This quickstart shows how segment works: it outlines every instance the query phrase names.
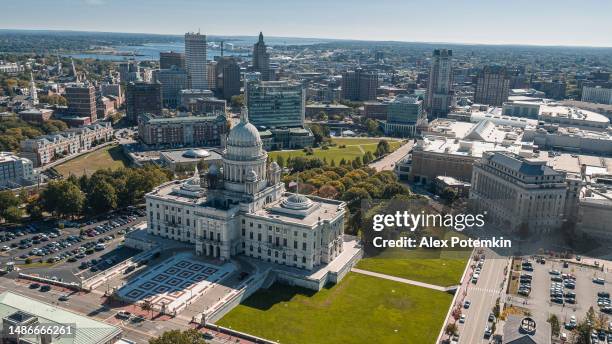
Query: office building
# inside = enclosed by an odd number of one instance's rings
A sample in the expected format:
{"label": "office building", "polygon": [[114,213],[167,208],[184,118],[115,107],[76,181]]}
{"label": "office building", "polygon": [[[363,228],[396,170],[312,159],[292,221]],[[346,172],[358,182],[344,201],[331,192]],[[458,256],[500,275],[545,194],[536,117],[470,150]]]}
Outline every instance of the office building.
{"label": "office building", "polygon": [[171,69],[173,66],[180,69],[185,69],[185,54],[181,52],[169,51],[167,52],[160,52],[160,69]]}
{"label": "office building", "polygon": [[0,187],[7,187],[12,188],[26,185],[30,185],[36,182],[36,176],[33,169],[33,163],[29,159],[17,156],[10,152],[0,152]]}
{"label": "office building", "polygon": [[523,230],[525,225],[530,231],[547,232],[559,228],[562,222],[566,193],[565,173],[559,172],[546,165],[545,161],[537,159],[527,159],[518,155],[505,152],[488,151],[484,153],[481,159],[475,162],[471,181],[470,198],[474,207],[479,212],[487,211],[487,219],[501,225],[502,230],[510,231]]}
{"label": "office building", "polygon": [[295,84],[284,81],[263,81],[261,82],[252,82],[247,84],[246,99],[251,123],[257,127],[273,128],[288,127],[298,127],[304,125],[305,107],[305,92],[302,84]]}
{"label": "office building", "polygon": [[235,58],[231,57],[221,57],[217,62],[215,69],[215,82],[217,93],[219,97],[228,101],[231,100],[231,96],[240,95],[241,81],[240,79],[241,75],[241,70]]}
{"label": "office building", "polygon": [[19,116],[22,120],[30,122],[40,123],[41,124],[51,119],[53,114],[53,110],[49,109],[30,109],[19,112]]}
{"label": "office building", "polygon": [[162,85],[159,83],[132,82],[127,85],[126,92],[126,116],[128,120],[133,123],[137,123],[138,116],[143,113],[150,113],[158,115],[161,115],[162,111]]}
{"label": "office building", "polygon": [[458,138],[439,136],[425,136],[417,142],[412,151],[397,162],[395,171],[400,179],[429,185],[439,176],[448,176],[464,182],[471,182],[473,165],[475,161],[482,157],[485,152],[492,151],[506,151],[530,158],[536,156],[534,152],[535,146],[528,143],[518,141],[510,142],[489,142],[478,140],[479,137],[485,136],[490,129],[489,125],[482,125],[474,128],[471,134],[466,136],[462,139]]}
{"label": "office building", "polygon": [[501,66],[487,66],[479,73],[473,101],[478,104],[484,104],[492,106],[502,106],[502,104],[508,100],[510,81],[506,68]]}
{"label": "office building", "polygon": [[217,88],[217,70],[216,72],[217,61],[209,61],[207,64],[207,68],[208,88],[211,90],[216,90]]}
{"label": "office building", "polygon": [[180,105],[180,91],[189,88],[189,82],[187,73],[183,69],[173,66],[173,68],[156,70],[153,73],[153,81],[161,84],[162,101],[163,107],[173,109]]}
{"label": "office building", "polygon": [[581,100],[584,102],[587,102],[603,104],[612,105],[612,88],[606,88],[598,86],[583,86],[582,92],[582,96]]}
{"label": "office building", "polygon": [[199,33],[185,33],[185,64],[190,80],[190,88],[195,89],[209,89],[207,77],[207,44],[206,35],[203,35]]}
{"label": "office building", "polygon": [[209,90],[186,89],[179,92],[180,100],[180,105],[190,110],[190,104],[195,103],[196,99],[201,98],[213,98],[213,91]]}
{"label": "office building", "polygon": [[190,105],[189,110],[195,115],[199,115],[226,114],[226,101],[223,99],[219,99],[212,97],[201,97],[203,98],[198,98]]}
{"label": "office building", "polygon": [[93,85],[85,84],[69,84],[65,89],[65,97],[68,103],[68,115],[76,117],[88,117],[92,123],[97,120],[96,101],[96,93]]}
{"label": "office building", "polygon": [[388,103],[386,121],[384,125],[384,131],[386,135],[398,137],[413,137],[417,135],[418,128],[421,128],[427,125],[427,117],[424,112],[422,102],[418,97],[410,96],[400,96]]}
{"label": "office building", "polygon": [[445,115],[449,113],[450,108],[453,106],[454,98],[452,87],[452,50],[442,49],[437,49],[433,52],[429,76],[426,100],[426,108],[430,115],[435,116]]}
{"label": "office building", "polygon": [[120,77],[120,81],[127,84],[127,83],[142,80],[141,77],[139,62],[132,60],[128,61],[120,62],[117,64]]}
{"label": "office building", "polygon": [[261,76],[261,81],[270,81],[275,80],[273,73],[270,67],[270,55],[267,50],[262,32],[260,32],[257,43],[255,43],[253,47],[252,68],[253,72],[259,72]]}
{"label": "office building", "polygon": [[378,74],[375,72],[369,72],[359,68],[352,71],[347,71],[342,74],[341,89],[342,87],[342,98],[347,100],[356,101],[367,101],[376,100],[376,91],[378,87]]}
{"label": "office building", "polygon": [[139,137],[146,145],[165,146],[204,146],[208,147],[217,146],[221,146],[224,141],[228,126],[225,115],[209,116],[162,117],[145,113],[139,116]]}

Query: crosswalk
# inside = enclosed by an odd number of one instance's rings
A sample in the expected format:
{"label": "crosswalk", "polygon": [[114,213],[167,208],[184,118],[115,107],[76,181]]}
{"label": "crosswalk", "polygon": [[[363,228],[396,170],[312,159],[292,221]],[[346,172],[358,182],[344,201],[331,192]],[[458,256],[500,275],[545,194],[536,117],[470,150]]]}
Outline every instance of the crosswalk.
{"label": "crosswalk", "polygon": [[500,289],[490,288],[472,287],[470,287],[469,290],[472,291],[476,291],[486,293],[494,294],[498,294],[500,293]]}

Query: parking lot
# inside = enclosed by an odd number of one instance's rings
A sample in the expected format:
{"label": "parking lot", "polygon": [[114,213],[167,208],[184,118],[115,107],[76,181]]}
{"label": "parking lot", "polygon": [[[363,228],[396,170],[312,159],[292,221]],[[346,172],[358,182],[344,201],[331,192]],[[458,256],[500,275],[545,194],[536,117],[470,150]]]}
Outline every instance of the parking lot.
{"label": "parking lot", "polygon": [[5,229],[0,232],[0,263],[13,262],[18,267],[23,270],[52,278],[64,280],[78,276],[84,279],[115,264],[135,254],[134,250],[120,246],[124,234],[132,230],[133,226],[144,220],[143,211],[134,209],[102,217],[96,220],[90,220],[79,223],[69,223],[69,227],[60,229],[48,223],[40,223],[20,228]]}
{"label": "parking lot", "polygon": [[567,334],[576,324],[584,320],[589,309],[593,307],[596,317],[607,317],[612,309],[610,305],[609,294],[612,290],[612,277],[609,273],[602,271],[596,267],[585,266],[575,259],[569,259],[565,261],[557,260],[542,260],[538,258],[533,259],[523,259],[522,277],[520,290],[531,290],[527,295],[512,295],[508,297],[509,302],[520,307],[529,309],[536,322],[545,322],[552,314],[556,314],[562,326],[561,332]]}

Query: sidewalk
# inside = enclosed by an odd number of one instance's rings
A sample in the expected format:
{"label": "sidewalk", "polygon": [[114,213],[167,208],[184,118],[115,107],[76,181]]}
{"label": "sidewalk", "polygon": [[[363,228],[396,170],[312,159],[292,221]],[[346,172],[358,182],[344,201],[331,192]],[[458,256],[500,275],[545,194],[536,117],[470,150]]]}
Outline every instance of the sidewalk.
{"label": "sidewalk", "polygon": [[443,292],[447,292],[455,289],[457,286],[444,287],[417,281],[402,278],[384,274],[360,269],[356,268],[352,268],[351,271],[362,274],[371,276],[390,280],[398,282],[412,285],[422,287],[439,291]]}

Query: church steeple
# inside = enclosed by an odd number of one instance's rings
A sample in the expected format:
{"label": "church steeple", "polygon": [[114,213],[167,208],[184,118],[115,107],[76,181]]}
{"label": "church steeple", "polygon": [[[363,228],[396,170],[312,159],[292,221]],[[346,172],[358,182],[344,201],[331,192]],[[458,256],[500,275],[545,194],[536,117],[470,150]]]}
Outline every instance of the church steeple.
{"label": "church steeple", "polygon": [[37,91],[33,76],[33,74],[31,71],[30,92],[30,99],[32,100],[32,104],[35,105],[36,105],[39,103],[37,93]]}

